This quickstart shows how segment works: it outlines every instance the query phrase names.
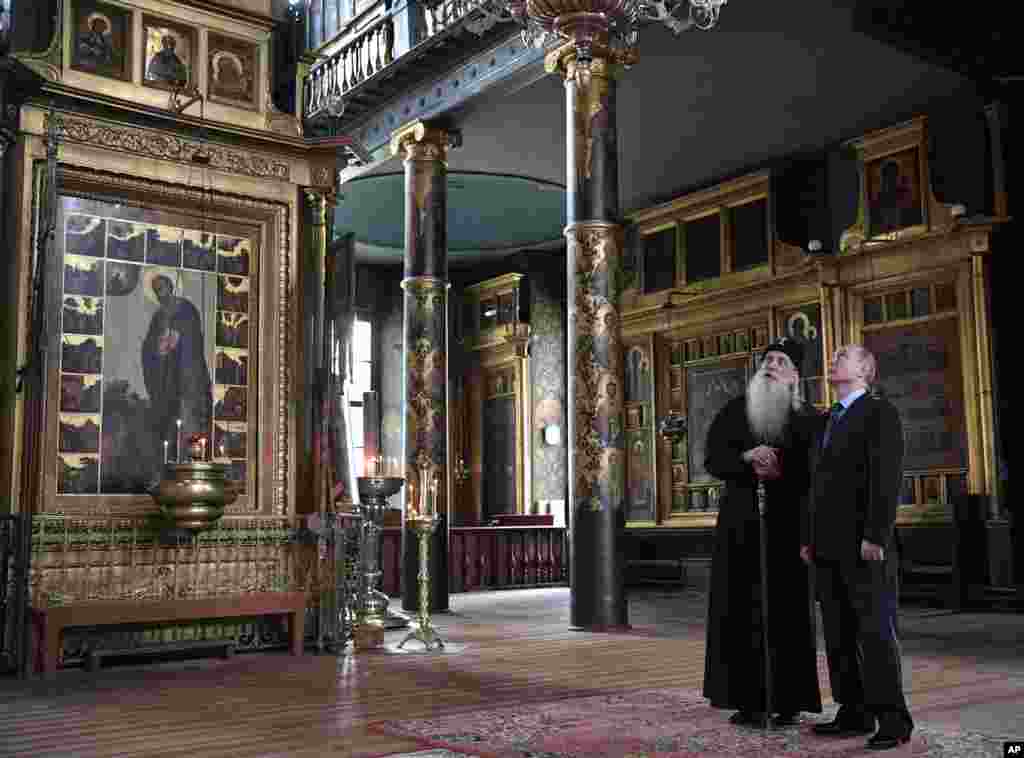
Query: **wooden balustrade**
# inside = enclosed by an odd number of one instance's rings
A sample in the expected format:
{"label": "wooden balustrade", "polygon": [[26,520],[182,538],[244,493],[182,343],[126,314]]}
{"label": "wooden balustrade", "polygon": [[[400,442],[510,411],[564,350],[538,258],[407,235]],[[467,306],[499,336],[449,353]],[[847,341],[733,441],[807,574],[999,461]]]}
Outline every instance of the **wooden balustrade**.
{"label": "wooden balustrade", "polygon": [[[566,545],[566,530],[559,527],[457,527],[450,530],[449,559],[449,591],[453,593],[480,590],[539,586],[565,583],[568,578],[568,553]],[[391,596],[399,596],[401,589],[401,528],[385,528],[382,535],[382,591]]]}

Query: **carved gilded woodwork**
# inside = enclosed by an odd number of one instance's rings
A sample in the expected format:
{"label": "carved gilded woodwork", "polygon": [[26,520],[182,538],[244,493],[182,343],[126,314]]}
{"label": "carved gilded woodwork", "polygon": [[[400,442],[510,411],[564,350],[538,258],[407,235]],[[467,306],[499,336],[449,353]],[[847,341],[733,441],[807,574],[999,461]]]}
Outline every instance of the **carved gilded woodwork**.
{"label": "carved gilded woodwork", "polygon": [[[192,163],[197,153],[204,152],[210,155],[210,167],[228,173],[252,177],[291,181],[291,162],[266,155],[230,148],[204,141],[189,139],[168,132],[121,126],[92,119],[78,118],[62,114],[57,116],[60,139],[105,149],[129,153],[139,156],[182,163]],[[44,125],[49,123],[50,115],[45,115]]]}
{"label": "carved gilded woodwork", "polygon": [[[953,212],[954,204],[944,204],[937,201],[932,191],[927,138],[927,119],[922,116],[900,125],[880,130],[846,143],[858,153],[860,186],[857,218],[854,224],[843,232],[840,239],[840,253],[855,252],[865,246],[917,237],[934,231],[945,231],[952,228],[956,220]],[[887,192],[884,186],[890,183],[893,191]]]}
{"label": "carved gilded woodwork", "polygon": [[[715,365],[741,356],[753,367],[758,349],[790,329],[790,321],[820,306],[820,335],[816,341],[824,357],[821,376],[826,375],[833,351],[842,344],[862,343],[871,334],[892,330],[921,328],[939,318],[957,324],[951,335],[964,397],[958,413],[965,433],[965,466],[941,462],[905,471],[903,501],[898,518],[901,525],[950,517],[950,500],[964,493],[988,495],[996,491],[991,372],[990,320],[985,299],[989,239],[995,223],[969,223],[932,198],[926,161],[920,169],[925,223],[850,245],[849,233],[841,256],[812,257],[795,247],[773,242],[771,266],[723,275],[717,280],[646,294],[629,290],[623,299],[622,334],[627,345],[652,334],[656,352],[655,415],[689,410],[686,366]],[[687,451],[671,451],[666,442],[657,443],[656,477],[659,497],[656,525],[706,527],[715,524],[715,512],[694,510],[694,490]],[[728,207],[768,187],[766,174],[731,181],[631,215],[640,235],[669,228],[708,211]],[[920,119],[856,142],[868,163],[924,144],[924,120]],[[909,293],[927,288],[934,308],[926,314],[915,313]],[[865,305],[884,314],[882,321],[866,324]],[[825,405],[835,400],[827,384],[817,402]],[[865,230],[863,215],[855,233]],[[687,493],[678,503],[672,493]],[[917,155],[924,161],[928,155],[923,149]],[[629,525],[650,526],[648,521]]]}
{"label": "carved gilded woodwork", "polygon": [[[528,351],[529,325],[518,321],[519,291],[525,277],[518,273],[510,273],[468,286],[464,290],[463,305],[474,313],[470,324],[463,320],[463,343],[468,352],[469,365],[464,377],[466,390],[461,408],[468,433],[463,436],[466,449],[455,451],[454,458],[465,455],[471,465],[470,502],[460,506],[460,514],[479,519],[483,512],[483,485],[480,473],[483,469],[483,406],[489,396],[514,394],[516,437],[515,453],[516,513],[526,513],[527,494],[531,489],[529,460],[526,453],[531,425],[530,368]],[[494,309],[494,315],[481,322],[481,309]]]}

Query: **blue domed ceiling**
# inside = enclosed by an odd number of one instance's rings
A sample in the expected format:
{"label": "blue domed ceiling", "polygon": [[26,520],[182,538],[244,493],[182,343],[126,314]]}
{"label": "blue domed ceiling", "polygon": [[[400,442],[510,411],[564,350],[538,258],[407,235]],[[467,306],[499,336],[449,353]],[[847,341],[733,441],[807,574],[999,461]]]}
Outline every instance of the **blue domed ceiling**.
{"label": "blue domed ceiling", "polygon": [[[565,223],[565,194],[563,186],[526,177],[466,172],[449,172],[447,205],[449,260],[454,263],[476,261],[531,247],[544,246],[561,240]],[[399,172],[358,177],[342,185],[335,213],[335,234],[355,233],[357,259],[369,262],[399,262],[403,259],[404,231],[404,175]]]}

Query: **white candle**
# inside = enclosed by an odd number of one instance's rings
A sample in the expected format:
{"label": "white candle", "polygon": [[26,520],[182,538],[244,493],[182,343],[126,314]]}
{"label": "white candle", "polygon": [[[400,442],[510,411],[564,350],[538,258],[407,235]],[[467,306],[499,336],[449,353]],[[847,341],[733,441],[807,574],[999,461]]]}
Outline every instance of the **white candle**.
{"label": "white candle", "polygon": [[166,465],[168,462],[168,448],[169,444],[167,440],[163,440],[164,454],[164,464]]}
{"label": "white candle", "polygon": [[182,462],[181,435],[181,431],[182,421],[180,418],[176,420],[177,429],[176,450],[177,462]]}

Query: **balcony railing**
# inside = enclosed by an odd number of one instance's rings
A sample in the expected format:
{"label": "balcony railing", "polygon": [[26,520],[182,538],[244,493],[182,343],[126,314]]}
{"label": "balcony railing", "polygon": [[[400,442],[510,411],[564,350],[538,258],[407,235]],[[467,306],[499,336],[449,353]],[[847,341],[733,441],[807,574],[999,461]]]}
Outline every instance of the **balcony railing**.
{"label": "balcony railing", "polygon": [[483,9],[480,0],[438,0],[425,3],[407,3],[400,11],[385,10],[383,16],[357,32],[332,54],[314,64],[303,81],[303,118],[340,117],[344,114],[352,96],[368,87],[371,82],[387,78],[387,72],[396,73],[396,67],[406,63],[419,66],[410,77],[403,77],[403,82],[437,73],[433,62],[421,61],[416,65],[413,60],[428,52],[447,36],[465,29],[479,38],[500,22],[507,20]]}
{"label": "balcony railing", "polygon": [[315,117],[325,112],[333,116],[340,116],[343,109],[344,96],[351,90],[393,62],[395,57],[394,16],[388,14],[359,34],[331,57],[312,68],[304,83],[304,105],[306,118]]}

